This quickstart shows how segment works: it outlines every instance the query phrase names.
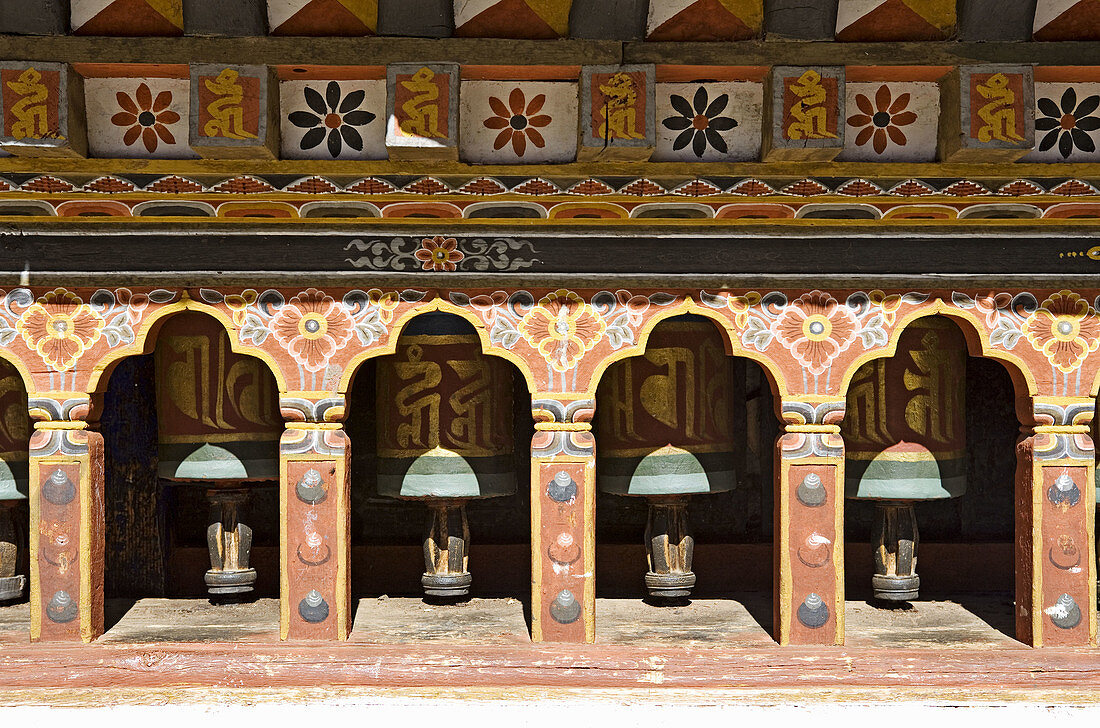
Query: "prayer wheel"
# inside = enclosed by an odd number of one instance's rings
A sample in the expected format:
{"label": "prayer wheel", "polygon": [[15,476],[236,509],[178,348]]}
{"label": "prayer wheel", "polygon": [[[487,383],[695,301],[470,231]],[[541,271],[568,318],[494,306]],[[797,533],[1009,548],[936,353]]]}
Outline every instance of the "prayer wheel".
{"label": "prayer wheel", "polygon": [[659,325],[651,334],[644,354],[612,364],[604,375],[597,396],[598,487],[605,493],[648,498],[649,507],[645,538],[649,568],[644,581],[651,596],[671,599],[688,597],[697,580],[692,570],[693,542],[686,509],[691,496],[730,491],[735,486],[733,444],[730,421],[731,364],[715,325],[701,316],[682,316]]}
{"label": "prayer wheel", "polygon": [[469,324],[454,315],[431,313],[418,316],[410,322],[399,339],[395,355],[380,359],[377,368],[377,435],[378,489],[380,496],[425,502],[430,511],[427,530],[423,543],[425,568],[421,581],[426,596],[459,597],[468,594],[473,578],[468,570],[469,530],[465,505],[472,499],[513,495],[517,488],[514,458],[512,375],[508,362],[483,354],[479,337]]}
{"label": "prayer wheel", "polygon": [[257,572],[248,566],[253,532],[247,524],[247,507],[252,486],[279,480],[278,453],[282,424],[277,407],[277,388],[272,373],[261,360],[233,353],[228,335],[220,323],[206,315],[187,312],[172,317],[161,329],[155,354],[158,395],[159,475],[162,479],[204,486],[210,507],[207,536],[211,565],[204,578],[211,596],[230,597],[252,591]]}
{"label": "prayer wheel", "polygon": [[28,453],[31,428],[25,391],[22,380],[17,370],[6,361],[0,359],[0,602],[22,598],[26,583],[26,575],[19,572],[26,567],[26,515],[21,513],[23,504],[27,500],[28,484]]}
{"label": "prayer wheel", "polygon": [[861,366],[850,384],[842,433],[846,444],[845,480],[846,498],[875,501],[876,509],[872,535],[875,573],[871,579],[875,598],[888,601],[908,601],[918,597],[920,581],[916,571],[918,532],[914,503],[962,496],[966,489],[965,379],[967,348],[962,332],[948,320],[933,317],[912,322],[901,335],[895,356]]}

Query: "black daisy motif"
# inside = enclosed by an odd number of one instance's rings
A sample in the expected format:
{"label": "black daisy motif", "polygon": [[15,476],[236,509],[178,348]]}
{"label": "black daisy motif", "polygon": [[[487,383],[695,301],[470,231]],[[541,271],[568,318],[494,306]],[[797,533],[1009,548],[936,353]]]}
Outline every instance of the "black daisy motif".
{"label": "black daisy motif", "polygon": [[679,115],[666,118],[661,122],[667,129],[682,132],[674,139],[673,151],[683,150],[691,142],[693,154],[701,158],[704,154],[708,145],[721,153],[727,153],[728,147],[720,132],[729,131],[737,126],[737,121],[727,116],[719,116],[725,109],[729,101],[729,94],[722,94],[710,102],[705,87],[699,86],[690,104],[684,96],[673,94],[670,98],[672,106]]}
{"label": "black daisy motif", "polygon": [[1050,150],[1058,143],[1058,151],[1063,158],[1068,158],[1075,148],[1083,152],[1090,153],[1096,151],[1096,145],[1089,133],[1100,129],[1100,118],[1092,115],[1100,105],[1100,95],[1092,95],[1087,97],[1078,104],[1075,89],[1069,86],[1064,92],[1058,105],[1050,98],[1039,98],[1037,104],[1042,116],[1036,119],[1036,129],[1040,132],[1047,132],[1042,139],[1038,148],[1040,152]]}
{"label": "black daisy motif", "polygon": [[307,150],[319,146],[327,139],[328,152],[334,158],[339,156],[344,144],[356,151],[362,151],[364,144],[362,136],[354,127],[367,125],[376,118],[375,114],[358,108],[365,99],[365,91],[359,90],[348,93],[341,101],[341,89],[338,81],[329,81],[324,99],[318,91],[310,87],[304,89],[305,102],[314,113],[295,111],[288,115],[289,122],[300,128],[308,129],[300,143],[300,149]]}

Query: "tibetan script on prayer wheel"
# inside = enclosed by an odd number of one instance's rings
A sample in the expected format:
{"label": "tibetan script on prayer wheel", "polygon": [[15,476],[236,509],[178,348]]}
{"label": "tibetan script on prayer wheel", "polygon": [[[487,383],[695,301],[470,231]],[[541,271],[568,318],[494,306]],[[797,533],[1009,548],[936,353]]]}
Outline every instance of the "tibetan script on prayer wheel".
{"label": "tibetan script on prayer wheel", "polygon": [[734,485],[729,398],[731,386],[731,364],[715,326],[700,317],[684,317],[661,324],[652,332],[644,355],[628,358],[609,367],[599,391],[597,407],[599,458],[599,487],[605,492],[627,495],[672,495],[727,491]]}
{"label": "tibetan script on prayer wheel", "polygon": [[842,432],[846,445],[846,488],[848,497],[893,500],[923,500],[961,496],[966,490],[965,373],[967,352],[965,339],[957,326],[942,318],[926,318],[910,323],[901,336],[895,356],[870,362],[858,370],[847,393],[847,411]]}
{"label": "tibetan script on prayer wheel", "polygon": [[227,332],[216,320],[198,313],[183,313],[173,317],[161,329],[156,350],[156,371],[161,477],[178,480],[274,480],[278,478],[278,443],[283,427],[277,408],[277,387],[269,368],[258,359],[234,353]]}
{"label": "tibetan script on prayer wheel", "polygon": [[509,495],[515,491],[512,384],[511,368],[504,360],[483,355],[479,338],[463,321],[449,315],[424,315],[411,322],[398,342],[396,354],[380,359],[377,372],[379,487],[380,495],[407,498],[464,498]]}

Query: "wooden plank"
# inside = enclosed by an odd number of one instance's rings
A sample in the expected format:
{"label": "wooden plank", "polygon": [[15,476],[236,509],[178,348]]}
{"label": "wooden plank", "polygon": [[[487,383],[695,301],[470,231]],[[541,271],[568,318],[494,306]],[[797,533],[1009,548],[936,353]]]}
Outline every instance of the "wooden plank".
{"label": "wooden plank", "polygon": [[559,39],[551,42],[471,38],[449,39],[375,37],[359,38],[311,38],[307,43],[296,37],[263,36],[239,38],[185,37],[175,38],[128,38],[61,36],[38,37],[0,36],[0,59],[36,61],[56,59],[72,63],[249,63],[259,65],[297,64],[346,66],[363,64],[366,58],[373,65],[422,60],[457,62],[476,62],[488,65],[514,65],[517,58],[530,65],[618,64],[621,59],[621,44],[613,41]]}

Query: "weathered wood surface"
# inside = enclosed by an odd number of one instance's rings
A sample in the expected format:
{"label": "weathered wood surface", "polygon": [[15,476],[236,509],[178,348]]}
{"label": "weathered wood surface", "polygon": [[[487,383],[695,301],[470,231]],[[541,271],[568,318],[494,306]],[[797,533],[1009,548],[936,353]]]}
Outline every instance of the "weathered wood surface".
{"label": "weathered wood surface", "polygon": [[548,41],[478,38],[317,38],[303,44],[299,38],[273,36],[221,38],[197,37],[167,38],[120,38],[84,36],[0,36],[0,58],[32,61],[61,59],[73,63],[156,63],[231,62],[245,56],[254,64],[360,65],[365,58],[378,65],[421,58],[442,61],[464,62],[473,57],[487,65],[512,65],[519,59],[528,64],[557,65],[643,63],[712,65],[810,65],[833,64],[860,65],[1000,63],[1041,63],[1045,65],[1074,65],[1100,54],[1100,42],[956,42],[852,43],[786,41],[688,42],[627,42],[569,39]]}
{"label": "weathered wood surface", "polygon": [[866,688],[887,688],[895,690],[975,691],[1005,699],[1020,699],[1030,692],[1097,690],[1100,686],[1100,654],[1085,649],[893,650],[850,648],[718,648],[552,645],[510,646],[261,644],[184,644],[110,645],[101,643],[89,646],[3,647],[0,651],[0,684],[24,689],[62,687],[67,690],[98,687],[131,688],[195,687],[286,688],[318,686],[437,687],[585,687],[747,688],[798,687],[802,690]]}

